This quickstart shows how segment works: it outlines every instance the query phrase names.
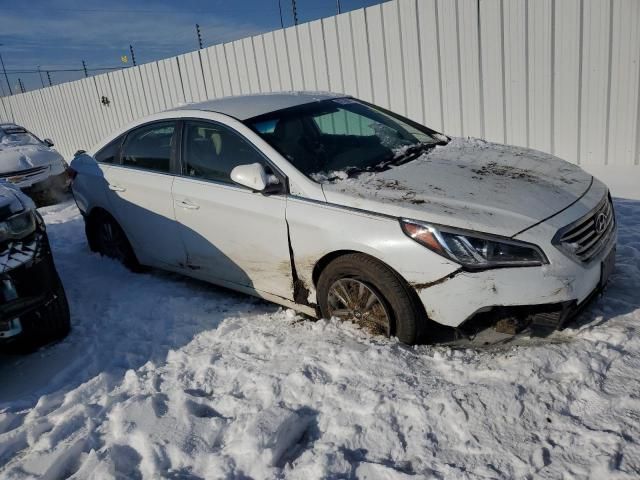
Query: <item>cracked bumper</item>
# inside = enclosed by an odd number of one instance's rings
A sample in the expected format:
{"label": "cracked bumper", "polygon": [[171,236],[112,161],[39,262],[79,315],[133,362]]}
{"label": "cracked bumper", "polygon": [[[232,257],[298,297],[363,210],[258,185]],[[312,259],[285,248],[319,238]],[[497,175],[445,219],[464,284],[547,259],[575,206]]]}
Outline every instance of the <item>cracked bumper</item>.
{"label": "cracked bumper", "polygon": [[580,306],[602,287],[603,280],[602,276],[607,262],[615,253],[615,235],[612,242],[588,265],[581,265],[559,253],[550,258],[551,263],[542,267],[506,268],[474,272],[461,271],[455,275],[427,288],[415,288],[423,304],[430,319],[444,325],[458,327],[478,314],[499,307],[551,306],[555,304],[569,303]]}
{"label": "cracked bumper", "polygon": [[27,186],[20,186],[21,188],[26,194],[31,195],[53,190],[62,191],[66,190],[70,184],[70,179],[67,171],[65,170],[61,173],[56,175],[52,175],[44,179]]}

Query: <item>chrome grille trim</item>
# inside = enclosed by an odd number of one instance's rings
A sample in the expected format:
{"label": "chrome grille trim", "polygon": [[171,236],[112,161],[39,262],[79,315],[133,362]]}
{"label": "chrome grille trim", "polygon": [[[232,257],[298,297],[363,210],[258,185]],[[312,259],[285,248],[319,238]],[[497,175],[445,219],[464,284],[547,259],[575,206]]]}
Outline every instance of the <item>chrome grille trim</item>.
{"label": "chrome grille trim", "polygon": [[29,169],[21,170],[10,172],[0,174],[0,178],[7,178],[17,176],[31,176],[36,175],[45,171],[49,169],[49,166],[41,166],[35,167]]}
{"label": "chrome grille trim", "polygon": [[[554,238],[553,243],[568,256],[582,263],[588,263],[592,260],[609,244],[615,233],[616,224],[615,215],[611,199],[608,193],[592,211],[580,219],[560,229]],[[603,221],[601,215],[604,215],[604,227],[599,233],[597,229],[597,223]]]}

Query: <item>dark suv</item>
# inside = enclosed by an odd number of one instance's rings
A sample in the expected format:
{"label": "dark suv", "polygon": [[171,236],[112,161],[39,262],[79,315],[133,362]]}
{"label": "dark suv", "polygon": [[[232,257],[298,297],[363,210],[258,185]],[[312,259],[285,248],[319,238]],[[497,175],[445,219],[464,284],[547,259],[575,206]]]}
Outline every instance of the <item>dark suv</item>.
{"label": "dark suv", "polygon": [[68,305],[62,283],[55,268],[46,232],[44,221],[37,211],[32,200],[16,188],[0,181],[0,343],[9,343],[21,350],[32,350],[50,342],[65,337],[70,329],[70,318]]}

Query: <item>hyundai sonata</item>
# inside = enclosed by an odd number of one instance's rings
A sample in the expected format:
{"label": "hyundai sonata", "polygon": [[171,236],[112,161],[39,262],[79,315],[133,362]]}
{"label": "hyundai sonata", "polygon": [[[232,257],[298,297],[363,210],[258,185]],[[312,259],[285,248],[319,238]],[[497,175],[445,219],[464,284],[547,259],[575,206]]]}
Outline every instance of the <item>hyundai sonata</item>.
{"label": "hyundai sonata", "polygon": [[355,322],[372,333],[395,336],[409,345],[445,326],[457,336],[471,337],[480,332],[494,332],[500,338],[524,331],[559,328],[607,282],[615,257],[616,223],[608,188],[579,167],[540,152],[471,139],[453,139],[383,108],[346,96],[310,93],[283,93],[224,98],[185,106],[138,120],[101,142],[89,153],[80,152],[71,164],[74,197],[84,217],[90,249],[119,259],[136,271],[145,265],[170,270],[274,301],[312,316],[334,317]]}

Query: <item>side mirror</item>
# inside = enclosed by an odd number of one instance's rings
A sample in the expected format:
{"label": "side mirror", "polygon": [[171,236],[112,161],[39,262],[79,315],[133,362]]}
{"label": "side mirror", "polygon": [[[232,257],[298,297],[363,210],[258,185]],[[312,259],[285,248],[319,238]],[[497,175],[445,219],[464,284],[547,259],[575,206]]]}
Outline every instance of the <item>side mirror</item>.
{"label": "side mirror", "polygon": [[43,141],[48,147],[52,147],[54,146],[54,142],[50,139],[49,138],[45,138]]}
{"label": "side mirror", "polygon": [[249,164],[236,166],[231,172],[230,176],[232,181],[238,184],[246,187],[252,190],[261,192],[271,185],[276,185],[280,183],[276,176],[267,174],[263,166],[257,162],[253,164]]}

